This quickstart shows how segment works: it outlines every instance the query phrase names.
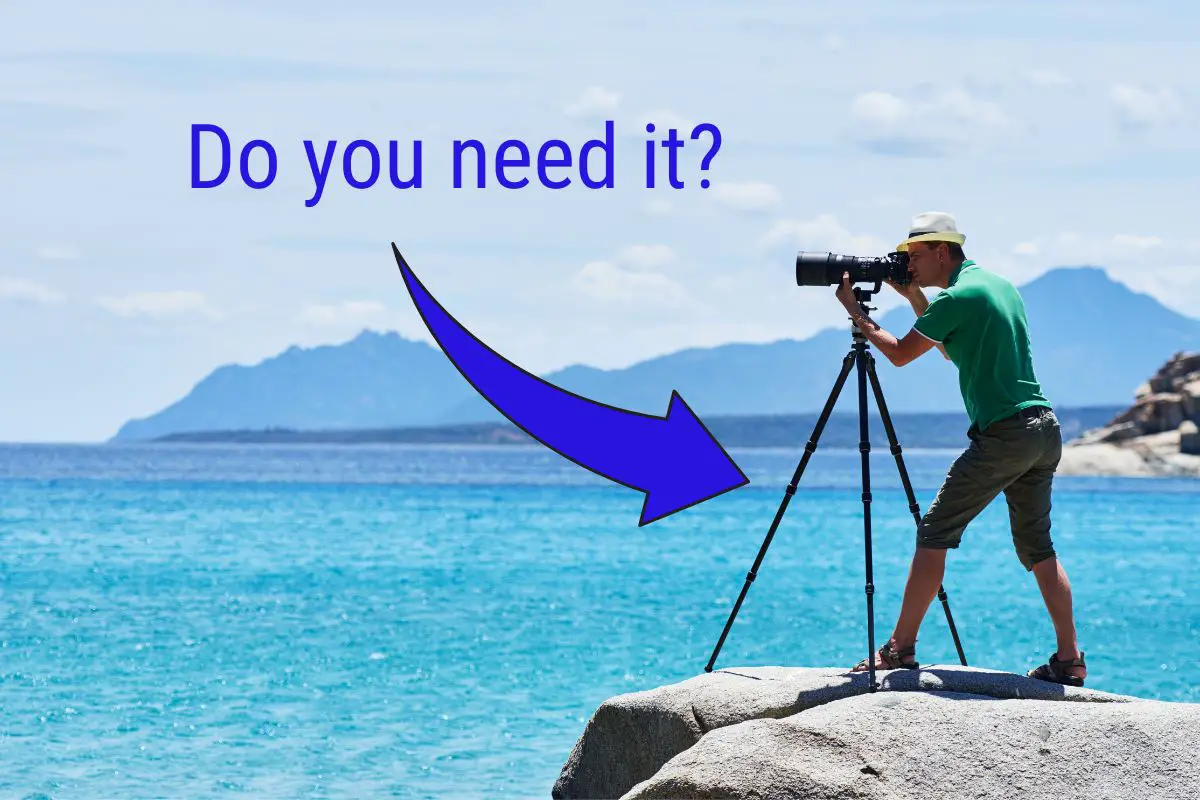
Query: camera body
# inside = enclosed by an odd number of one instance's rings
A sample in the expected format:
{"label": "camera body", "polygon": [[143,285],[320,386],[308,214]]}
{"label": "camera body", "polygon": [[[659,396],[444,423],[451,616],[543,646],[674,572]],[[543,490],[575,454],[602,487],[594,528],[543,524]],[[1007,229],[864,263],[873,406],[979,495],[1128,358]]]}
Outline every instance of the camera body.
{"label": "camera body", "polygon": [[798,286],[818,286],[841,285],[843,273],[849,273],[849,282],[864,282],[881,283],[889,280],[898,285],[908,285],[912,280],[908,266],[908,253],[894,252],[882,257],[861,257],[821,252],[800,251],[796,258],[796,280]]}

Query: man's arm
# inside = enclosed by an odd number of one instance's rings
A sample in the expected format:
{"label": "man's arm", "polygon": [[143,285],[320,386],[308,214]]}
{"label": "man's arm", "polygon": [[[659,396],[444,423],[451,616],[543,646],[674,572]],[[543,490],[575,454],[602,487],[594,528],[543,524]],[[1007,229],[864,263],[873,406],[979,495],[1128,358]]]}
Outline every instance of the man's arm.
{"label": "man's arm", "polygon": [[936,343],[922,335],[914,329],[899,340],[868,317],[859,312],[852,316],[866,338],[894,365],[898,367],[906,365],[930,350]]}
{"label": "man's arm", "polygon": [[[929,301],[925,294],[917,287],[915,283],[907,287],[902,287],[889,281],[892,286],[909,300],[915,314],[919,318],[924,314],[929,305]],[[942,344],[936,342],[935,345],[945,359],[950,360]]]}

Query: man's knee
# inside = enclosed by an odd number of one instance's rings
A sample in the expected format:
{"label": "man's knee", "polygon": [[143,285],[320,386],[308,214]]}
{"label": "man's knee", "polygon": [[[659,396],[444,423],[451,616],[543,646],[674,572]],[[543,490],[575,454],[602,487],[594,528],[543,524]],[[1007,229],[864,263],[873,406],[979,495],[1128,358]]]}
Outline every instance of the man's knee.
{"label": "man's knee", "polygon": [[916,549],[941,550],[958,549],[966,526],[941,524],[936,519],[930,520],[928,514],[917,527],[916,538]]}
{"label": "man's knee", "polygon": [[952,473],[947,479],[935,497],[928,510],[917,525],[916,544],[918,548],[947,550],[958,548],[967,525],[975,518],[986,504],[985,496],[977,486]]}
{"label": "man's knee", "polygon": [[1056,557],[1056,553],[1048,533],[1043,536],[1039,536],[1033,539],[1019,539],[1014,537],[1015,548],[1018,558],[1027,571],[1032,572],[1035,566],[1045,560]]}

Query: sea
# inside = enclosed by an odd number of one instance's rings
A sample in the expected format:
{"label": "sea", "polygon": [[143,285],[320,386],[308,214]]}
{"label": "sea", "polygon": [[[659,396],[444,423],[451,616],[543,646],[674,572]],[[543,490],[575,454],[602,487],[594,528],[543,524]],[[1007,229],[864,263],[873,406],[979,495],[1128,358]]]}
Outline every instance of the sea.
{"label": "sea", "polygon": [[[817,450],[764,553],[765,539],[804,452],[795,448],[729,450],[751,484],[639,528],[642,493],[606,480],[540,446],[128,444],[0,446],[0,796],[18,798],[545,798],[591,715],[604,699],[702,675],[757,555],[763,559],[714,669],[759,665],[848,668],[867,655],[862,468],[857,450]],[[1200,480],[1059,477],[1055,484],[1052,535],[1073,587],[1079,634],[1094,689],[1176,702],[1200,702],[1195,675],[1200,628]],[[1032,576],[1016,561],[1002,495],[973,522],[948,561],[945,588],[969,665],[1019,672],[1037,666],[1055,649],[1054,633]],[[914,524],[893,457],[885,448],[869,455],[877,644],[894,624],[913,547]],[[920,506],[927,507],[957,452],[913,449],[902,453]],[[924,665],[958,663],[944,612],[935,599],[922,627],[917,654]]]}

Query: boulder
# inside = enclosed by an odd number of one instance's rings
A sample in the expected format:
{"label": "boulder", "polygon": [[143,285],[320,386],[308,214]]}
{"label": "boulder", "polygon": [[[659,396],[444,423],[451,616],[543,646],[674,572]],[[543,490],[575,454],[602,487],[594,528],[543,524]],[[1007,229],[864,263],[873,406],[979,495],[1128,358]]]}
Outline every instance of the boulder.
{"label": "boulder", "polygon": [[1184,422],[1179,426],[1180,440],[1180,452],[1187,455],[1200,455],[1200,426],[1189,420]]}
{"label": "boulder", "polygon": [[[551,792],[554,798],[737,797],[969,797],[1058,796],[1126,797],[1123,787],[1138,786],[1139,800],[1183,795],[1155,792],[1187,777],[1200,777],[1192,743],[1200,736],[1200,706],[1163,703],[1043,682],[1009,673],[954,665],[876,673],[882,690],[868,694],[865,674],[836,669],[766,667],[728,668],[655,689],[617,696],[603,703],[585,727]],[[991,782],[973,786],[954,775],[991,777]],[[1103,706],[1129,709],[1125,715],[1094,710]]]}
{"label": "boulder", "polygon": [[1072,474],[1102,474],[1200,476],[1200,445],[1190,425],[1200,423],[1200,352],[1189,354],[1180,352],[1176,354],[1136,391],[1135,403],[1117,415],[1104,427],[1085,431],[1068,443],[1059,471]]}
{"label": "boulder", "polygon": [[1181,381],[1200,373],[1200,352],[1190,353],[1178,352],[1163,365],[1148,382],[1153,392],[1165,392],[1174,391]]}
{"label": "boulder", "polygon": [[1180,393],[1168,392],[1154,394],[1141,398],[1138,403],[1116,417],[1109,427],[1133,426],[1142,435],[1153,434],[1176,429],[1184,417],[1183,409],[1184,395]]}
{"label": "boulder", "polygon": [[1097,431],[1095,436],[1089,437],[1088,441],[1105,442],[1116,442],[1125,441],[1145,435],[1146,431],[1135,422],[1122,422]]}
{"label": "boulder", "polygon": [[1191,455],[1182,451],[1181,432],[1186,429],[1185,424],[1175,430],[1117,442],[1097,442],[1089,437],[1070,442],[1063,449],[1062,458],[1056,471],[1058,475],[1200,478],[1200,455]]}
{"label": "boulder", "polygon": [[1165,374],[1159,373],[1148,382],[1151,394],[1169,392],[1173,384],[1172,376]]}
{"label": "boulder", "polygon": [[782,719],[756,720],[714,731],[623,796],[627,800],[661,798],[803,798],[807,800],[909,800],[1107,798],[1151,800],[1192,797],[1200,783],[1195,741],[1200,731],[1200,706],[1154,702],[1126,704],[1066,703],[1031,700],[1001,700],[985,695],[954,692],[889,692],[840,701]]}
{"label": "boulder", "polygon": [[1190,381],[1183,386],[1181,390],[1182,400],[1182,406],[1185,417],[1194,421],[1200,420],[1200,379]]}

